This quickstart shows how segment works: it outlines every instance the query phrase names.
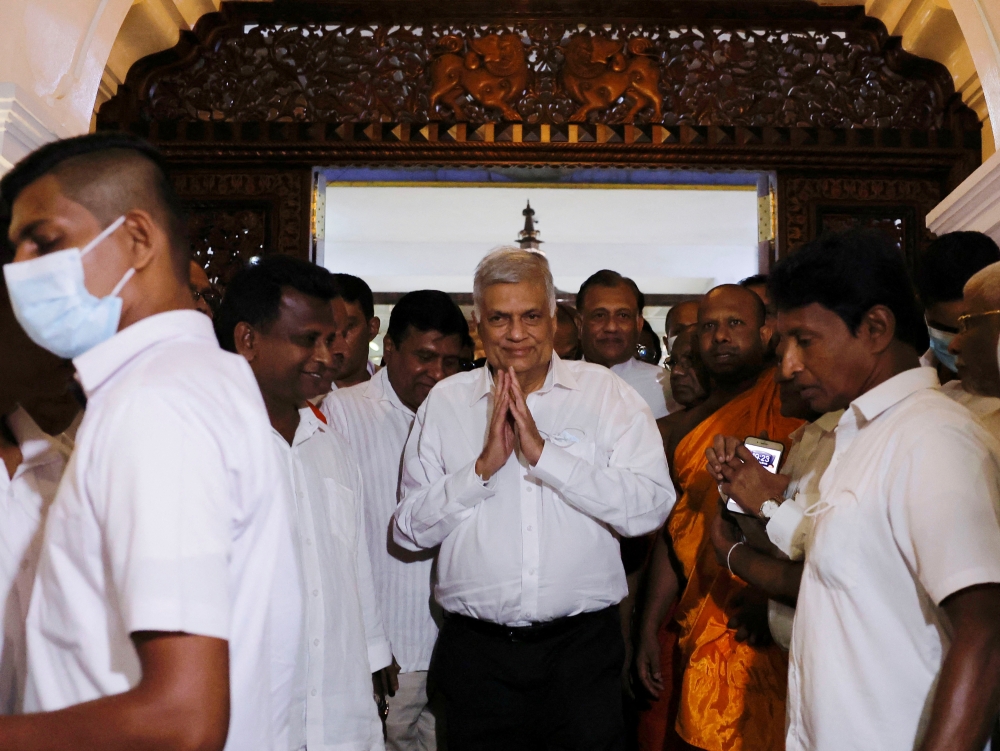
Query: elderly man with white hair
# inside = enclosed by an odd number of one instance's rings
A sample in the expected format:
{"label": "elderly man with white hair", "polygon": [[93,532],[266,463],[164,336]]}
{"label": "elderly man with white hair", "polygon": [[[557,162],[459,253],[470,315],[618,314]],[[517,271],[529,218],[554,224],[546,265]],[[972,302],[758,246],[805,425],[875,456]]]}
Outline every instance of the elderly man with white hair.
{"label": "elderly man with white hair", "polygon": [[394,535],[398,543],[413,550],[440,547],[434,597],[446,612],[429,678],[444,694],[450,749],[552,748],[619,749],[624,743],[620,680],[624,648],[616,605],[627,593],[617,538],[648,533],[662,525],[676,498],[651,410],[637,393],[609,369],[585,362],[561,360],[553,351],[556,305],[552,276],[543,254],[503,247],[486,256],[475,271],[474,296],[479,329],[489,366],[440,381],[419,409],[405,451]]}

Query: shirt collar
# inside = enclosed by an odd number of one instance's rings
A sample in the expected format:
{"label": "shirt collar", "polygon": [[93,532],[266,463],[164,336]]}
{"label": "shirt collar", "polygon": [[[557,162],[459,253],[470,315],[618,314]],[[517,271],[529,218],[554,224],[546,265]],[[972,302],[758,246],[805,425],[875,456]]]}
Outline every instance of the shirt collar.
{"label": "shirt collar", "polygon": [[838,410],[825,413],[813,421],[800,426],[789,434],[789,441],[794,444],[800,442],[807,433],[812,433],[818,431],[821,435],[833,431],[837,426],[845,410]]}
{"label": "shirt collar", "polygon": [[[537,393],[545,393],[558,386],[572,390],[579,390],[579,384],[570,367],[553,351],[545,380]],[[474,405],[484,397],[491,393],[494,385],[494,380],[488,364],[480,369],[470,402],[470,406]]]}
{"label": "shirt collar", "polygon": [[400,410],[412,417],[416,414],[407,406],[403,403],[394,389],[388,377],[388,368],[380,368],[367,383],[364,396],[374,401],[385,401],[395,408]]}
{"label": "shirt collar", "polygon": [[923,389],[939,387],[939,381],[935,369],[930,367],[919,367],[906,370],[896,375],[863,394],[850,403],[850,407],[854,413],[865,421],[871,421],[912,394]]}
{"label": "shirt collar", "polygon": [[293,439],[292,446],[294,447],[306,442],[318,433],[326,432],[327,427],[315,414],[308,406],[299,410],[300,419]]}
{"label": "shirt collar", "polygon": [[7,417],[8,424],[18,443],[22,456],[22,466],[26,468],[46,464],[57,459],[59,455],[64,453],[61,446],[56,440],[44,433],[23,408],[19,407]]}
{"label": "shirt collar", "polygon": [[154,315],[136,322],[73,360],[80,382],[87,397],[91,397],[106,381],[140,354],[161,342],[183,337],[202,339],[217,345],[211,319],[198,311],[190,310],[175,310]]}

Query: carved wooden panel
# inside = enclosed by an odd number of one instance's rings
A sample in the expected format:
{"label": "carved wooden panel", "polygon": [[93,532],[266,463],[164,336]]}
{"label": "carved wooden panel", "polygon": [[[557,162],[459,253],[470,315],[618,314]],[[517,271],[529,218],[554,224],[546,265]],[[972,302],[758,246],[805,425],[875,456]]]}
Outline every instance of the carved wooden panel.
{"label": "carved wooden panel", "polygon": [[196,201],[189,205],[189,230],[192,246],[192,258],[205,269],[211,282],[223,288],[242,267],[254,257],[268,253],[268,225],[271,221],[269,206],[265,204],[255,207],[244,204],[231,205],[224,202],[208,202]]}
{"label": "carved wooden panel", "polygon": [[[807,25],[798,18],[762,14],[757,20],[716,18],[685,22],[654,17],[640,20],[580,23],[576,18],[506,20],[500,6],[489,23],[444,19],[420,22],[338,22],[273,20],[279,10],[249,10],[239,3],[227,4],[226,15],[198,25],[203,39],[183,42],[163,67],[140,60],[121,91],[109,104],[106,117],[145,120],[332,122],[514,122],[558,124],[574,121],[610,124],[635,123],[706,126],[933,129],[951,127],[957,112],[966,120],[970,114],[955,97],[951,78],[943,66],[913,58],[899,48],[876,21],[815,13]],[[272,18],[249,24],[255,14]]]}
{"label": "carved wooden panel", "polygon": [[782,205],[782,248],[787,251],[828,231],[836,231],[853,227],[863,227],[882,231],[903,251],[911,265],[919,250],[934,236],[924,227],[923,217],[944,197],[943,184],[937,180],[882,177],[878,178],[800,177],[779,180],[779,199]]}
{"label": "carved wooden panel", "polygon": [[188,208],[193,258],[205,267],[211,281],[224,286],[251,257],[271,253],[282,253],[308,258],[309,180],[309,171],[259,172],[229,168],[210,171],[177,171],[172,178],[175,189]]}

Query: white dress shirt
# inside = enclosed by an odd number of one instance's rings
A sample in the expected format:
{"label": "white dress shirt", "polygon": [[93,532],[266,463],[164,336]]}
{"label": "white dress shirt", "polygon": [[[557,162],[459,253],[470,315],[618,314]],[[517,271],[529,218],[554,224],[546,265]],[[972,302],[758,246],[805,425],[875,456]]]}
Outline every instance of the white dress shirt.
{"label": "white dress shirt", "polygon": [[428,551],[413,552],[402,548],[391,539],[392,516],[397,507],[402,454],[414,420],[414,412],[399,399],[388,378],[387,369],[381,369],[370,381],[337,391],[326,398],[322,409],[333,427],[346,437],[359,461],[364,480],[363,501],[369,551],[379,604],[394,656],[404,673],[428,670],[438,630],[431,611],[431,583],[434,555]]}
{"label": "white dress shirt", "polygon": [[27,670],[25,636],[25,623],[40,552],[45,517],[54,498],[71,452],[56,438],[46,435],[22,408],[17,408],[6,420],[21,450],[22,460],[11,478],[5,469],[0,470],[0,597],[3,604],[2,637],[0,646],[0,714],[12,714],[21,709]]}
{"label": "white dress shirt", "polygon": [[364,751],[383,748],[381,724],[372,692],[372,673],[391,664],[391,650],[383,630],[375,594],[364,528],[361,475],[358,464],[345,440],[306,408],[300,411],[300,421],[291,445],[272,428],[273,442],[284,458],[285,478],[291,489],[296,546],[300,558],[305,594],[304,656],[293,689],[289,749]]}
{"label": "white dress shirt", "polygon": [[909,751],[920,745],[933,701],[933,693],[950,640],[950,627],[940,603],[950,595],[974,585],[1000,582],[1000,467],[997,444],[967,411],[941,394],[934,369],[917,367],[897,375],[854,400],[837,424],[834,456],[820,483],[820,502],[812,507],[813,517],[794,624],[788,687],[787,751]]}
{"label": "white dress shirt", "polygon": [[[785,491],[786,499],[768,521],[766,529],[770,540],[793,561],[802,560],[808,527],[805,514],[819,499],[819,483],[833,455],[836,426],[844,410],[839,410],[822,415],[813,422],[802,426],[790,434],[791,448],[780,472],[791,479]],[[790,648],[794,608],[770,599],[768,614],[770,630],[775,642],[785,650]]]}
{"label": "white dress shirt", "polygon": [[624,362],[613,365],[610,369],[636,390],[646,403],[652,412],[654,419],[659,419],[666,416],[668,412],[664,391],[660,378],[665,371],[662,367],[639,360],[633,357]]}
{"label": "white dress shirt", "polygon": [[301,626],[298,612],[285,614],[281,639],[272,633],[269,603],[272,591],[299,586],[296,579],[278,580],[274,572],[294,555],[283,489],[264,404],[252,373],[244,359],[220,350],[208,318],[194,310],[161,313],[133,324],[73,361],[89,402],[64,479],[50,509],[27,622],[28,674],[25,710],[48,711],[127,691],[138,684],[142,671],[130,634],[140,631],[179,632],[228,640],[230,668],[230,719],[227,750],[275,749],[275,719],[287,714],[287,698],[271,694],[272,645],[278,644],[296,654]]}
{"label": "white dress shirt", "polygon": [[962,385],[961,381],[956,379],[941,386],[942,393],[968,409],[982,426],[995,438],[1000,442],[1000,398],[977,395],[965,390]]}
{"label": "white dress shirt", "polygon": [[395,539],[406,548],[427,549],[440,545],[435,593],[438,603],[447,611],[506,625],[521,626],[605,608],[619,602],[628,593],[616,535],[638,536],[660,527],[676,500],[660,438],[650,411],[637,392],[606,368],[581,361],[563,361],[554,354],[543,387],[527,396],[527,404],[545,444],[538,463],[532,468],[517,451],[485,484],[475,473],[475,463],[483,447],[493,406],[493,379],[488,367],[456,375],[437,383],[419,410],[404,454],[401,503],[396,512]]}

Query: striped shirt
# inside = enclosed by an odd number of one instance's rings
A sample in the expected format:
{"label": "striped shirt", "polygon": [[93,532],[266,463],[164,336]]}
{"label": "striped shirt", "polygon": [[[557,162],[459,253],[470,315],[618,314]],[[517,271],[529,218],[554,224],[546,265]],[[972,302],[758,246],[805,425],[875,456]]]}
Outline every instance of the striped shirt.
{"label": "striped shirt", "polygon": [[362,492],[368,542],[376,591],[385,628],[395,657],[403,673],[428,670],[437,632],[431,609],[431,579],[434,554],[428,551],[417,553],[404,550],[393,542],[390,531],[393,513],[397,505],[401,458],[415,414],[399,400],[389,381],[387,369],[381,369],[368,381],[348,388],[335,390],[324,399],[322,410],[334,428],[347,438],[357,456],[364,480]]}

